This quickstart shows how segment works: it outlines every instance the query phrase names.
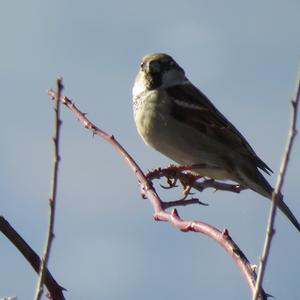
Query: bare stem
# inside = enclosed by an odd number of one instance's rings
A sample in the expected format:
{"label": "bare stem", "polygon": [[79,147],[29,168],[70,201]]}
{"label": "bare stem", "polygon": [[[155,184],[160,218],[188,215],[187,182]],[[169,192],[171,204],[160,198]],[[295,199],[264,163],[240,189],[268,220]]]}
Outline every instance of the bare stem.
{"label": "bare stem", "polygon": [[162,202],[162,208],[165,209],[173,207],[193,205],[196,204],[201,205],[208,206],[208,204],[202,202],[195,198],[190,198],[192,199],[182,199],[171,201],[166,202]]}
{"label": "bare stem", "polygon": [[295,90],[294,94],[291,101],[291,110],[290,127],[288,132],[288,136],[285,151],[281,163],[280,170],[277,179],[276,185],[274,191],[272,195],[272,201],[269,214],[265,240],[261,256],[260,261],[257,280],[256,282],[255,291],[252,299],[256,300],[261,289],[268,258],[269,256],[272,239],[275,231],[274,228],[275,217],[276,215],[277,202],[280,197],[282,188],[284,181],[291,152],[292,148],[297,132],[296,126],[298,105],[300,96],[300,67],[299,67]]}
{"label": "bare stem", "polygon": [[[41,261],[39,256],[37,254],[28,244],[16,231],[3,216],[0,216],[0,230],[8,240],[10,240],[12,243],[19,251],[30,264],[37,274],[39,274]],[[65,299],[63,294],[64,288],[58,284],[49,271],[46,268],[46,273],[44,282],[53,300],[63,300]]]}
{"label": "bare stem", "polygon": [[[50,255],[52,243],[54,236],[55,211],[56,203],[57,192],[58,178],[58,167],[60,159],[59,150],[59,143],[61,122],[60,117],[60,101],[55,101],[54,112],[54,129],[52,141],[53,141],[53,151],[54,149],[53,158],[53,164],[51,184],[51,192],[49,200],[49,222],[47,235],[44,252],[41,262],[39,277],[37,284],[35,296],[35,300],[40,300],[43,293],[43,288],[47,266]],[[61,77],[57,81],[57,94],[60,97],[63,87]]]}
{"label": "bare stem", "polygon": [[[232,258],[239,268],[241,272],[245,277],[250,289],[253,294],[256,280],[256,274],[254,270],[244,254],[231,238],[227,230],[221,231],[210,225],[199,221],[186,221],[181,219],[176,209],[174,209],[170,212],[164,210],[164,204],[157,194],[154,188],[140,168],[134,160],[129,154],[119,143],[113,136],[108,134],[93,124],[75,105],[71,100],[64,96],[61,96],[51,90],[48,93],[52,98],[60,100],[64,104],[70,109],[84,127],[92,131],[93,134],[99,136],[108,142],[121,154],[135,174],[140,184],[142,195],[146,198],[148,198],[152,205],[154,213],[154,219],[157,221],[163,221],[168,222],[183,232],[197,232],[207,235],[223,247]],[[268,296],[262,289],[259,295],[259,300],[266,300]]]}

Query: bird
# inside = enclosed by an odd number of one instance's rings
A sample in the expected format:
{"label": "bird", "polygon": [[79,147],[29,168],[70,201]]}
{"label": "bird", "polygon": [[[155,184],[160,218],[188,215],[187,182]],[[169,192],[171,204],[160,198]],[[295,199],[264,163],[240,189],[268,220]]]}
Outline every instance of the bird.
{"label": "bird", "polygon": [[[273,172],[257,155],[245,138],[231,122],[218,110],[205,94],[189,81],[184,70],[170,55],[163,53],[150,53],[143,57],[132,89],[133,99],[133,113],[137,130],[145,144],[155,149],[180,165],[191,165],[196,174],[218,180],[230,180],[267,198],[272,199],[273,188],[262,174],[261,170],[269,175]],[[300,224],[283,199],[281,194],[276,204],[296,228],[300,232]]]}

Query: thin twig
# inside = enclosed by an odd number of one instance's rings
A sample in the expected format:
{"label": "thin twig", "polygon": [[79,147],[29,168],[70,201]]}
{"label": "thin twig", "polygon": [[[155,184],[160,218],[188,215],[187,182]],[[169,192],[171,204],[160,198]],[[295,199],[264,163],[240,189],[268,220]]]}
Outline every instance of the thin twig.
{"label": "thin twig", "polygon": [[[28,244],[16,231],[3,216],[0,216],[0,230],[8,240],[10,240],[13,244],[30,264],[37,274],[39,274],[41,261],[38,255]],[[63,300],[65,299],[63,294],[64,288],[58,284],[49,271],[46,269],[45,279],[44,281],[47,288],[53,300]]]}
{"label": "thin twig", "polygon": [[[221,231],[210,225],[199,221],[185,221],[180,218],[176,209],[173,209],[171,213],[164,210],[162,201],[157,194],[152,184],[147,179],[147,178],[135,161],[129,154],[118,142],[113,136],[108,134],[89,121],[85,114],[80,111],[71,100],[64,96],[59,97],[57,93],[51,90],[47,93],[54,99],[58,99],[69,108],[78,119],[84,127],[92,131],[93,134],[101,137],[108,142],[121,154],[135,174],[140,184],[141,190],[144,197],[148,198],[152,205],[154,213],[154,219],[158,221],[164,221],[168,222],[180,230],[186,232],[197,232],[207,235],[223,247],[232,258],[239,268],[242,274],[244,275],[252,293],[254,292],[256,277],[255,271],[243,253],[230,237],[227,230]],[[268,296],[262,289],[258,299],[262,300],[266,300]]]}
{"label": "thin twig", "polygon": [[167,201],[169,202],[162,201],[162,208],[165,209],[173,207],[184,206],[192,205],[196,204],[205,206],[209,206],[207,205],[209,204],[201,202],[199,199],[195,198],[190,198],[192,199],[182,199],[171,201]]}
{"label": "thin twig", "polygon": [[[60,117],[60,101],[55,101],[54,114],[54,129],[52,141],[53,141],[53,151],[54,149],[53,158],[53,164],[51,184],[51,194],[49,200],[49,222],[47,235],[43,257],[41,261],[41,266],[40,271],[39,278],[36,289],[35,300],[40,300],[43,292],[43,287],[45,276],[47,266],[50,255],[51,248],[54,237],[54,232],[55,212],[57,192],[58,176],[58,167],[60,159],[59,150],[59,143],[61,122]],[[62,80],[60,77],[57,81],[57,93],[60,97],[63,87]]]}
{"label": "thin twig", "polygon": [[276,185],[272,195],[272,201],[266,231],[266,235],[263,249],[260,261],[257,280],[252,300],[256,300],[262,284],[267,262],[269,255],[272,239],[275,231],[274,229],[274,225],[276,213],[277,203],[281,196],[281,191],[284,181],[292,148],[297,132],[296,126],[297,120],[298,107],[300,95],[300,67],[299,67],[295,90],[294,94],[291,101],[291,112],[290,125],[285,151],[282,159],[279,173],[277,179]]}

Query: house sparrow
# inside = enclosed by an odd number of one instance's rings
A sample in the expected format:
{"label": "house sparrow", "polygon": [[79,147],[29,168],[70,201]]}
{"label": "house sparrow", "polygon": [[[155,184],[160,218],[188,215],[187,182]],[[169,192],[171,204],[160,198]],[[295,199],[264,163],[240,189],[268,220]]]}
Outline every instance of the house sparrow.
{"label": "house sparrow", "polygon": [[[210,101],[205,95],[188,80],[183,69],[179,66],[171,56],[161,53],[153,53],[143,57],[133,88],[133,103],[134,117],[137,129],[144,142],[181,165],[192,165],[194,173],[214,179],[225,180],[231,180],[264,196],[271,199],[273,190],[271,186],[260,172],[259,169],[268,174],[272,171],[256,154],[244,137]],[[300,232],[300,224],[281,198],[278,202],[278,206]]]}

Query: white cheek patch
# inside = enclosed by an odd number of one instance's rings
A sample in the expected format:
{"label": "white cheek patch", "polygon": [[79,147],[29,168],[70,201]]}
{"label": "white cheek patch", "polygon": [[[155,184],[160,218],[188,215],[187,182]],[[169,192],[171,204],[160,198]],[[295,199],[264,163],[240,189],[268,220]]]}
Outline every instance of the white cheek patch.
{"label": "white cheek patch", "polygon": [[134,87],[133,85],[132,93],[134,97],[138,95],[142,92],[143,92],[144,88],[144,86],[139,82],[135,82]]}
{"label": "white cheek patch", "polygon": [[140,94],[146,90],[146,81],[143,75],[144,74],[139,73],[137,76],[132,90],[133,96],[134,97],[138,96]]}
{"label": "white cheek patch", "polygon": [[177,70],[171,70],[164,73],[162,79],[162,83],[161,87],[164,88],[166,88],[180,84],[185,84],[189,82],[184,75],[185,74]]}

